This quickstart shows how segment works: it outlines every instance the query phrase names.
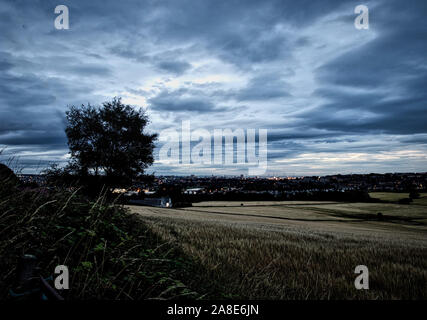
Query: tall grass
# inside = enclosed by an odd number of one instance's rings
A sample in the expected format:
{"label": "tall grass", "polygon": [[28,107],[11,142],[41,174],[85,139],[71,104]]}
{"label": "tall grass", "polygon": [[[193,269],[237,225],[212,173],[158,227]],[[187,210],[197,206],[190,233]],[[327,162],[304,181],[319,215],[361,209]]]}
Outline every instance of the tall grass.
{"label": "tall grass", "polygon": [[66,265],[70,272],[70,289],[60,292],[66,299],[141,299],[196,298],[202,294],[192,290],[188,285],[195,281],[193,262],[184,256],[181,251],[155,235],[138,219],[121,206],[107,202],[105,196],[100,195],[94,202],[78,195],[78,190],[25,189],[7,181],[1,181],[0,186],[0,300],[11,299],[8,289],[13,289],[17,264],[20,256],[24,254],[33,254],[37,256],[43,278],[52,275],[56,265]]}

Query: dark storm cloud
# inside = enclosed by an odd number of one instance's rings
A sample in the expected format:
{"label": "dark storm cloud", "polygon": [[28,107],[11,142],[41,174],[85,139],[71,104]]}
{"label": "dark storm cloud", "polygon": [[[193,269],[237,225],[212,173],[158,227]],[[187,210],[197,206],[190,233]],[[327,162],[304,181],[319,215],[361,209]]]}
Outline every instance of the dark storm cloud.
{"label": "dark storm cloud", "polygon": [[288,84],[277,74],[266,74],[257,76],[251,79],[246,87],[237,93],[237,100],[243,101],[252,100],[259,101],[263,101],[276,98],[281,98],[291,96],[286,90],[288,88]]}
{"label": "dark storm cloud", "polygon": [[423,144],[427,144],[427,135],[412,135],[414,136],[410,136],[402,138],[401,141],[407,143]]}
{"label": "dark storm cloud", "polygon": [[117,46],[110,48],[110,52],[114,54],[123,58],[130,59],[140,63],[149,64],[156,66],[160,71],[165,71],[171,73],[175,75],[181,75],[190,69],[191,69],[191,64],[184,60],[177,60],[176,57],[184,55],[185,52],[181,50],[166,51],[161,53],[160,55],[153,55],[148,52],[147,49],[137,48],[124,48],[121,46]]}
{"label": "dark storm cloud", "polygon": [[[425,55],[427,51],[427,1],[412,2],[375,0],[365,2],[370,8],[370,30],[356,30],[353,26],[355,1],[351,0],[294,1],[272,0],[225,0],[197,1],[193,0],[63,1],[70,9],[70,30],[57,30],[53,28],[55,0],[15,1],[5,0],[0,6],[0,144],[37,150],[65,150],[64,113],[68,105],[87,103],[97,104],[121,94],[135,99],[135,103],[146,103],[153,114],[153,129],[172,127],[178,119],[194,119],[200,127],[217,127],[266,128],[270,130],[269,145],[272,159],[286,158],[308,151],[348,152],[355,149],[377,151],[388,147],[386,140],[371,148],[372,135],[404,135],[394,140],[402,148],[424,143],[426,134],[427,66]],[[375,35],[368,40],[362,35]],[[337,48],[328,52],[330,46]]]}
{"label": "dark storm cloud", "polygon": [[178,75],[182,74],[186,71],[192,67],[189,63],[181,61],[164,61],[158,63],[157,66],[161,69]]}
{"label": "dark storm cloud", "polygon": [[61,130],[56,131],[52,130],[38,131],[24,130],[26,131],[16,131],[10,135],[4,135],[0,136],[0,144],[9,145],[50,145],[48,146],[57,145],[62,149],[66,142],[65,133]]}
{"label": "dark storm cloud", "polygon": [[189,112],[204,113],[217,112],[225,109],[216,107],[210,100],[209,98],[201,94],[196,90],[180,89],[182,90],[170,91],[164,90],[154,97],[149,99],[150,107],[154,109],[159,111],[178,112]]}
{"label": "dark storm cloud", "polygon": [[220,58],[243,68],[252,68],[254,63],[270,62],[276,60],[283,61],[288,58],[291,51],[291,44],[286,36],[276,30],[277,24],[289,24],[296,28],[309,24],[325,14],[337,9],[347,4],[353,5],[351,1],[343,1],[331,0],[319,2],[315,1],[283,1],[279,0],[263,1],[254,0],[246,1],[231,0],[213,1],[195,1],[191,0],[177,1],[170,0],[157,2],[155,7],[157,14],[152,26],[153,36],[157,39],[166,39],[174,43],[184,41],[194,42],[212,52],[216,53]]}
{"label": "dark storm cloud", "polygon": [[56,96],[67,93],[70,89],[58,79],[54,78],[41,78],[36,75],[31,73],[27,73],[23,75],[17,75],[5,72],[0,75],[0,90],[2,93],[0,97],[0,102],[3,106],[2,111],[10,110],[11,112],[15,112],[19,109],[27,107],[32,107],[37,108],[41,106],[45,107],[52,104],[57,100]]}
{"label": "dark storm cloud", "polygon": [[97,76],[102,76],[102,77],[111,75],[111,71],[107,68],[103,66],[92,64],[94,65],[86,64],[82,64],[78,65],[73,65],[65,66],[67,67],[63,70],[70,73],[75,73],[79,75],[80,76],[85,76],[83,77],[92,76],[90,77]]}
{"label": "dark storm cloud", "polygon": [[66,141],[64,131],[64,113],[66,106],[72,104],[85,103],[91,100],[93,88],[86,83],[92,77],[107,77],[112,73],[108,67],[99,63],[82,60],[77,53],[85,51],[84,46],[80,47],[72,42],[70,34],[62,33],[59,37],[55,37],[53,26],[54,15],[53,11],[57,3],[50,1],[5,1],[0,6],[0,14],[8,19],[1,19],[0,24],[2,31],[0,38],[0,106],[0,145],[5,145],[14,150],[15,146],[27,152],[38,150],[43,146],[51,151],[66,149]]}
{"label": "dark storm cloud", "polygon": [[24,76],[17,76],[10,74],[4,73],[0,75],[0,90],[2,93],[0,97],[0,144],[11,145],[49,145],[54,149],[58,148],[63,149],[66,142],[64,134],[63,117],[63,111],[58,110],[67,106],[67,102],[72,102],[74,97],[81,93],[81,89],[78,85],[74,86],[69,83],[65,83],[56,78],[48,78],[44,79],[32,74],[27,74]]}
{"label": "dark storm cloud", "polygon": [[10,61],[11,56],[9,53],[5,52],[0,52],[0,71],[3,72],[4,72],[12,68],[13,66],[13,65]]}
{"label": "dark storm cloud", "polygon": [[425,56],[427,49],[427,22],[426,18],[427,8],[425,2],[412,2],[403,4],[399,1],[387,1],[380,4],[376,9],[372,24],[379,34],[375,40],[343,55],[318,69],[317,74],[317,80],[327,89],[316,91],[317,96],[327,97],[330,102],[322,105],[316,110],[306,114],[304,120],[311,121],[314,127],[331,130],[337,130],[344,133],[353,132],[361,133],[366,132],[383,132],[394,134],[427,133],[427,112],[427,68]]}
{"label": "dark storm cloud", "polygon": [[317,130],[311,128],[305,127],[294,127],[287,130],[270,130],[268,137],[268,142],[285,142],[299,140],[311,139],[328,138],[336,136],[336,132],[325,131]]}

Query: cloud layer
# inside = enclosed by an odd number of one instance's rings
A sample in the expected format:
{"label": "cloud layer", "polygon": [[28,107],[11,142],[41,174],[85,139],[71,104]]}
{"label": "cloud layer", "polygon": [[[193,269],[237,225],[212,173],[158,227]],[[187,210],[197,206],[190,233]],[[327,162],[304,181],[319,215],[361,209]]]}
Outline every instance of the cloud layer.
{"label": "cloud layer", "polygon": [[[88,103],[97,104],[120,95],[126,103],[146,107],[151,118],[150,130],[179,129],[183,120],[190,120],[193,129],[236,128],[268,128],[268,175],[294,175],[356,172],[427,171],[427,58],[427,3],[423,1],[374,0],[365,2],[370,10],[370,30],[357,30],[354,26],[354,9],[359,3],[352,1],[213,0],[79,1],[63,1],[70,11],[70,30],[54,29],[54,9],[58,3],[49,0],[17,1],[5,0],[0,3],[0,146],[7,147],[2,157],[18,156],[25,171],[34,172],[48,163],[66,161],[67,147],[64,132],[64,113],[68,106]],[[164,174],[234,174],[247,173],[245,167],[175,166],[157,162],[151,170]]]}

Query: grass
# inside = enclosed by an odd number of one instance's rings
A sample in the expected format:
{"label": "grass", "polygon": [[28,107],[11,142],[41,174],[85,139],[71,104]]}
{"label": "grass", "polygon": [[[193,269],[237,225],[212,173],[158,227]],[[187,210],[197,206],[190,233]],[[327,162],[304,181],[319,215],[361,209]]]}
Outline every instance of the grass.
{"label": "grass", "polygon": [[[133,211],[139,213],[143,219],[161,238],[179,245],[186,254],[194,258],[206,271],[205,280],[219,285],[224,296],[241,299],[427,299],[427,227],[423,224],[413,224],[412,218],[417,217],[422,221],[427,218],[426,210],[417,208],[411,218],[411,210],[417,207],[391,204],[357,204],[298,202],[257,202],[244,204],[229,202],[198,203],[196,207],[176,210],[144,207],[130,207]],[[356,290],[354,286],[354,268],[358,265],[367,265],[370,272],[370,290]],[[394,217],[389,221],[376,221],[365,217],[371,215],[375,218],[377,210]],[[410,219],[399,220],[395,217],[405,217]]]}
{"label": "grass", "polygon": [[[43,278],[52,275],[57,265],[65,265],[69,268],[70,278],[70,290],[60,291],[66,299],[145,299],[198,298],[204,295],[204,287],[197,286],[199,279],[196,271],[200,268],[178,248],[152,233],[151,230],[125,208],[106,201],[104,196],[92,201],[78,196],[77,191],[68,191],[64,190],[50,191],[45,189],[31,190],[24,190],[4,182],[0,186],[0,300],[10,299],[9,290],[14,288],[16,269],[19,257],[23,254],[33,254],[37,256]],[[192,287],[198,287],[201,292],[196,292]]]}
{"label": "grass", "polygon": [[427,206],[427,193],[423,193],[419,195],[421,196],[420,197],[419,199],[415,199],[413,200],[413,204],[425,206]]}
{"label": "grass", "polygon": [[[396,202],[407,197],[408,199],[409,193],[388,192],[373,192],[369,193],[370,197],[378,199],[385,201],[394,202]],[[421,193],[419,199],[413,199],[413,204],[422,205],[427,206],[427,193]]]}
{"label": "grass", "polygon": [[369,194],[371,198],[374,198],[386,201],[396,202],[401,199],[408,198],[409,194],[410,193],[391,192],[370,192]]}

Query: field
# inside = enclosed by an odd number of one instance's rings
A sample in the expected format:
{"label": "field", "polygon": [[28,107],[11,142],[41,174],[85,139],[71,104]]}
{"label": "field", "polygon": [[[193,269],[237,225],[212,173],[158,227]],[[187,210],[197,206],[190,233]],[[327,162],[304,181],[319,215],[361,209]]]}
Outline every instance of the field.
{"label": "field", "polygon": [[[207,283],[215,283],[223,298],[252,299],[427,299],[427,207],[419,204],[404,205],[385,203],[289,202],[202,202],[188,208],[170,209],[130,206],[131,211],[142,217],[152,230],[165,240],[178,246],[201,266],[199,271]],[[369,290],[356,290],[354,286],[356,265],[366,265],[369,269]]]}
{"label": "field", "polygon": [[[383,192],[374,192],[370,193],[371,198],[376,198],[385,201],[393,202],[397,202],[399,200],[404,198],[408,198],[408,193],[403,193]],[[413,200],[413,204],[423,205],[427,205],[427,193],[421,193],[419,199],[415,199]]]}

